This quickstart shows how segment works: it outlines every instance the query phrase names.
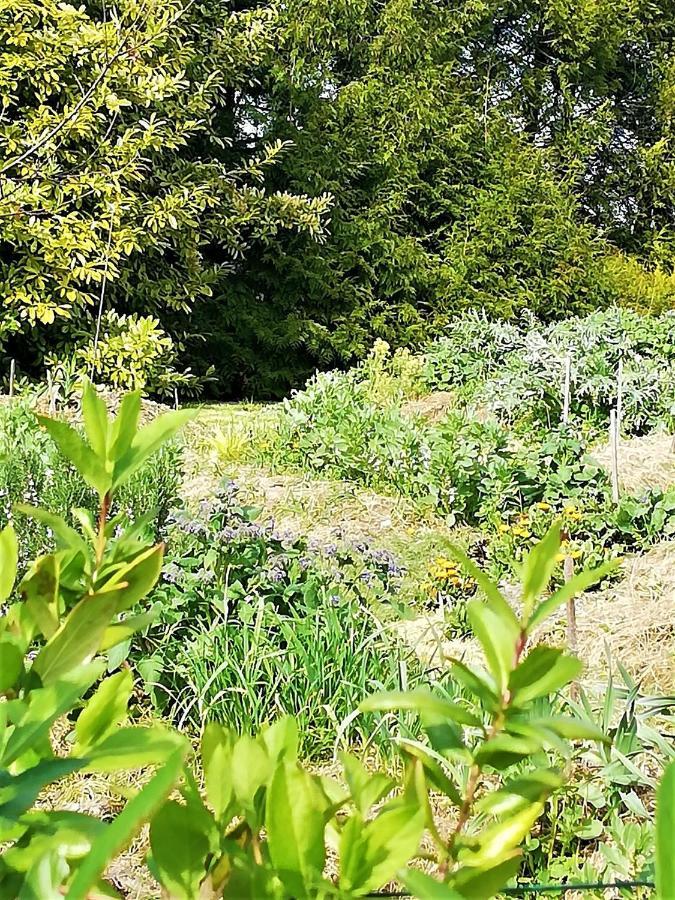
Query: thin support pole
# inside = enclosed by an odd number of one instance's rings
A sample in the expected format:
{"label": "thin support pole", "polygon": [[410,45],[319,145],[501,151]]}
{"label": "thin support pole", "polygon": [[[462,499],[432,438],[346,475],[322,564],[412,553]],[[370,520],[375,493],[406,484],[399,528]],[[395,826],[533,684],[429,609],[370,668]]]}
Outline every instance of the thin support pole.
{"label": "thin support pole", "polygon": [[571,396],[571,354],[568,354],[565,360],[565,368],[564,391],[563,400],[562,423],[563,425],[567,425],[569,421]]}
{"label": "thin support pole", "polygon": [[11,358],[10,362],[9,385],[9,396],[11,399],[14,395],[15,379],[15,360]]}
{"label": "thin support pole", "polygon": [[618,446],[618,422],[616,409],[610,410],[610,441],[611,463],[612,487],[612,497],[614,503],[618,503],[620,494],[619,489],[619,469]]}
{"label": "thin support pole", "polygon": [[616,427],[617,445],[620,441],[621,437],[623,413],[623,361],[621,358],[618,363],[617,376],[617,388],[616,411],[617,424]]}

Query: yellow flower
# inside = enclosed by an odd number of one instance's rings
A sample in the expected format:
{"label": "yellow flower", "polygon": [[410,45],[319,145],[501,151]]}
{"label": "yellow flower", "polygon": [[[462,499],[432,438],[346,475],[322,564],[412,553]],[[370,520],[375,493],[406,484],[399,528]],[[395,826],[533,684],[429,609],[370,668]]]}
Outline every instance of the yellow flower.
{"label": "yellow flower", "polygon": [[551,505],[546,502],[542,501],[535,504],[536,508],[543,510],[549,510],[551,509]]}
{"label": "yellow flower", "polygon": [[564,561],[566,554],[561,552],[560,552],[556,554],[555,559],[557,561]]}
{"label": "yellow flower", "polygon": [[506,533],[510,531],[510,526],[506,524],[500,524],[498,530],[502,533]]}
{"label": "yellow flower", "polygon": [[515,527],[513,530],[514,535],[521,537],[526,538],[530,536],[530,532],[526,529],[521,527]]}

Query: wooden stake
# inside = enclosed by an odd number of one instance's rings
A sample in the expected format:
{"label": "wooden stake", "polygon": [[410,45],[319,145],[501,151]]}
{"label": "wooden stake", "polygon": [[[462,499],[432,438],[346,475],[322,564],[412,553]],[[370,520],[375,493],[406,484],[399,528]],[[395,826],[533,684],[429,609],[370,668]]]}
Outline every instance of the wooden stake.
{"label": "wooden stake", "polygon": [[[578,647],[578,635],[577,628],[575,598],[571,597],[566,604],[566,630],[567,644],[570,650],[576,654]],[[571,581],[574,576],[574,560],[568,552],[565,556],[563,567],[563,572],[565,584]],[[579,687],[576,681],[571,684],[571,691],[572,699],[577,700],[579,693]],[[563,532],[565,539],[569,540],[569,536]]]}
{"label": "wooden stake", "polygon": [[617,389],[616,412],[617,423],[616,426],[616,431],[617,447],[621,438],[623,407],[623,361],[621,358],[618,363],[617,378]]}
{"label": "wooden stake", "polygon": [[611,462],[612,488],[612,495],[614,504],[619,502],[619,472],[618,449],[617,412],[613,408],[610,412],[610,440]]}
{"label": "wooden stake", "polygon": [[10,363],[9,386],[9,397],[12,398],[14,394],[15,372],[15,360],[11,359]]}
{"label": "wooden stake", "polygon": [[174,408],[177,410],[179,406],[178,390],[176,386],[174,388]]}
{"label": "wooden stake", "polygon": [[569,421],[571,394],[571,354],[568,354],[565,361],[565,371],[564,390],[563,401],[562,424],[567,425]]}

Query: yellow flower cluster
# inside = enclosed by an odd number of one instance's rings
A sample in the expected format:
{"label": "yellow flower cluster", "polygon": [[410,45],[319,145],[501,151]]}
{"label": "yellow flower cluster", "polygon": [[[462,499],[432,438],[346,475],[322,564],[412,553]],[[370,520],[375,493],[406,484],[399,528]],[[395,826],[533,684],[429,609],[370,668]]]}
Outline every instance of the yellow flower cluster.
{"label": "yellow flower cluster", "polygon": [[429,566],[429,572],[431,576],[435,581],[448,582],[455,587],[468,588],[473,585],[472,580],[462,575],[458,565],[451,560],[444,557],[437,557],[433,563]]}
{"label": "yellow flower cluster", "polygon": [[521,513],[511,525],[504,523],[499,526],[499,531],[504,534],[509,533],[516,537],[523,538],[530,538],[532,535],[529,526],[529,519],[527,513]]}
{"label": "yellow flower cluster", "polygon": [[563,513],[568,520],[573,521],[578,521],[582,519],[582,515],[578,508],[575,504],[568,504],[563,508]]}

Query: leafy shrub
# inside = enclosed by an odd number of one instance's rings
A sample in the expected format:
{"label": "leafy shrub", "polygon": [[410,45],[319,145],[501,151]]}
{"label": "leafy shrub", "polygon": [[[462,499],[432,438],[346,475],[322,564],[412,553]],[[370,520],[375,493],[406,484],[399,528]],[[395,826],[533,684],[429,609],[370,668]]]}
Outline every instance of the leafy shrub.
{"label": "leafy shrub", "polygon": [[[207,716],[240,731],[256,731],[277,715],[292,714],[300,725],[302,751],[318,756],[332,750],[336,729],[371,689],[401,687],[420,678],[419,668],[412,657],[387,632],[372,611],[395,599],[403,574],[388,552],[344,545],[316,546],[290,533],[278,533],[273,522],[259,523],[256,509],[243,505],[235,485],[231,482],[216,499],[203,503],[198,517],[179,512],[172,534],[172,555],[155,598],[161,605],[161,620],[144,639],[138,665],[164,713],[197,728]],[[368,722],[360,724],[360,738],[368,739]]]}
{"label": "leafy shrub", "polygon": [[[38,507],[23,511],[53,530],[57,549],[36,559],[19,585],[19,598],[10,604],[18,561],[18,544],[11,524],[0,533],[0,691],[4,699],[0,760],[2,783],[0,890],[3,896],[26,896],[83,898],[109,890],[101,879],[107,861],[122,848],[170,791],[182,769],[188,746],[185,739],[161,726],[121,727],[134,685],[128,669],[109,676],[85,699],[107,669],[105,657],[147,620],[127,614],[152,588],[161,570],[163,547],[148,541],[142,523],[127,528],[124,514],[110,517],[114,494],[186,420],[186,413],[170,413],[137,432],[141,394],[126,396],[115,422],[109,421],[103,401],[89,385],[84,385],[83,406],[86,440],[64,421],[40,419],[48,434],[99,498],[96,518],[85,511],[79,517],[80,532],[70,527],[62,517]],[[40,809],[34,804],[41,789],[76,772],[119,772],[148,765],[161,766],[110,825],[78,811]],[[59,717],[78,712],[71,752],[66,757],[55,757],[50,740],[50,728]]]}
{"label": "leafy shrub", "polygon": [[[73,508],[85,509],[91,515],[97,511],[96,493],[83,482],[70,462],[60,454],[46,432],[40,428],[28,402],[16,401],[0,408],[0,524],[5,525],[12,516],[12,510],[17,504],[26,503],[34,505],[39,502],[52,512],[63,517],[69,517]],[[178,445],[173,444],[162,448],[137,471],[116,493],[114,513],[124,512],[131,521],[151,513],[149,531],[156,539],[161,536],[170,510],[175,504],[180,484],[181,455]],[[47,552],[53,545],[53,535],[48,525],[40,520],[23,520],[19,534],[19,557],[22,571],[28,560]]]}
{"label": "leafy shrub", "polygon": [[187,369],[176,370],[175,365],[179,349],[172,338],[161,328],[159,320],[153,316],[121,315],[111,311],[105,315],[101,324],[101,333],[97,343],[92,340],[75,350],[74,357],[82,374],[88,372],[96,381],[110,386],[116,389],[131,390],[141,389],[160,396],[172,395],[175,387],[190,395],[199,393],[203,379],[198,379]]}

